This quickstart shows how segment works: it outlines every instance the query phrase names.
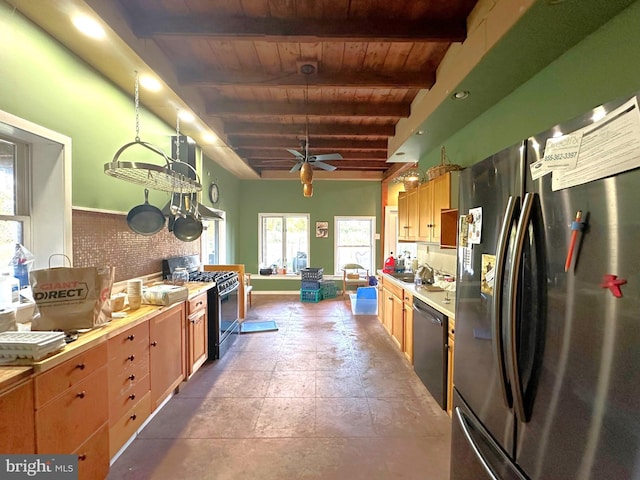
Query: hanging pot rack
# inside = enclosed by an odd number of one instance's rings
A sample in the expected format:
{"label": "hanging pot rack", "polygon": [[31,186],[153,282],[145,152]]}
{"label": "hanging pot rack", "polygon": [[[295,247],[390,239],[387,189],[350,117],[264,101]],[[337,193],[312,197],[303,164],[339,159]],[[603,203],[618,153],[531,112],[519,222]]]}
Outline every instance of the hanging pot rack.
{"label": "hanging pot rack", "polygon": [[[116,153],[112,161],[104,165],[104,173],[114,178],[127,181],[151,189],[168,192],[181,191],[185,193],[196,193],[202,191],[202,186],[198,180],[199,176],[193,167],[185,162],[174,160],[170,158],[156,146],[142,141],[137,136],[135,141],[123,145]],[[136,145],[144,147],[163,158],[166,165],[159,165],[139,162],[119,161],[119,158],[124,151]],[[180,169],[187,168],[195,173],[196,180],[175,170],[177,164]]]}
{"label": "hanging pot rack", "polygon": [[[146,188],[168,192],[180,191],[187,194],[200,192],[202,188],[197,172],[192,166],[185,162],[169,158],[160,148],[154,145],[140,140],[139,133],[139,83],[138,72],[135,71],[135,89],[134,93],[136,130],[135,140],[120,147],[111,162],[104,164],[104,173],[114,178],[127,181],[134,184],[141,185]],[[141,162],[119,161],[120,156],[128,149],[135,146],[142,146],[164,159],[164,165],[159,165]],[[195,179],[178,171],[185,169],[194,173]]]}

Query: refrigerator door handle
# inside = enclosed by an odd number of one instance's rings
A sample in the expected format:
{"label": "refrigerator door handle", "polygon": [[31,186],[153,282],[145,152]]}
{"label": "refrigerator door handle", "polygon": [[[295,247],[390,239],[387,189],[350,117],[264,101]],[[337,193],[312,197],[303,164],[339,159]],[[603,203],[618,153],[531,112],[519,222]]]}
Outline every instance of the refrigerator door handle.
{"label": "refrigerator door handle", "polygon": [[518,418],[523,422],[527,422],[525,411],[522,384],[518,364],[517,339],[518,334],[516,325],[518,316],[518,296],[520,273],[525,240],[530,221],[535,198],[537,194],[533,193],[527,193],[523,201],[522,210],[516,231],[515,247],[513,250],[513,256],[511,260],[512,268],[510,275],[509,282],[511,286],[509,293],[508,303],[509,307],[509,317],[507,325],[509,346],[508,351],[509,367],[511,375],[514,409]]}
{"label": "refrigerator door handle", "polygon": [[519,197],[510,196],[505,209],[505,213],[497,242],[496,259],[496,271],[494,287],[494,296],[491,315],[491,324],[492,330],[494,362],[498,368],[498,376],[504,402],[508,409],[512,407],[512,397],[508,382],[502,336],[502,307],[503,297],[504,273],[507,251],[507,245],[510,235],[511,227],[515,220],[516,211],[519,204]]}
{"label": "refrigerator door handle", "polygon": [[493,472],[488,463],[480,451],[471,433],[467,424],[467,420],[459,407],[455,407],[455,411],[458,422],[467,441],[472,450],[490,478],[490,480],[500,480]]}

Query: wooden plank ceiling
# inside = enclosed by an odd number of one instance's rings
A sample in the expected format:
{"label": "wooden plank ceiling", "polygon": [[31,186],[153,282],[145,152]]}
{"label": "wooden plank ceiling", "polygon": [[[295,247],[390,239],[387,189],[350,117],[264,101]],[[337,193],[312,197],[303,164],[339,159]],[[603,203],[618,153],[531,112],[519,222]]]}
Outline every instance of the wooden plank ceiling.
{"label": "wooden plank ceiling", "polygon": [[[196,87],[206,102],[204,120],[217,118],[222,122],[227,143],[258,173],[268,170],[288,170],[295,165],[295,157],[285,149],[299,149],[308,133],[310,155],[339,152],[344,160],[327,162],[342,170],[384,172],[394,164],[387,163],[387,142],[400,118],[409,116],[411,103],[420,89],[429,89],[435,81],[436,69],[451,43],[463,41],[466,35],[466,19],[477,0],[113,0],[118,2],[136,36],[156,43],[172,64],[181,85]],[[302,73],[307,65],[313,66],[313,73]]]}

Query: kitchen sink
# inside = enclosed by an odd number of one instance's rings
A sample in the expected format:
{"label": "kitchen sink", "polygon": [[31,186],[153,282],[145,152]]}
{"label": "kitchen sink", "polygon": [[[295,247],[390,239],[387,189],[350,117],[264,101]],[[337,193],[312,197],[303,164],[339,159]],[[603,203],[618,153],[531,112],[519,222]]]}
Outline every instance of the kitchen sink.
{"label": "kitchen sink", "polygon": [[402,282],[407,283],[414,283],[415,274],[413,273],[401,273],[395,272],[397,273],[390,273],[389,275]]}

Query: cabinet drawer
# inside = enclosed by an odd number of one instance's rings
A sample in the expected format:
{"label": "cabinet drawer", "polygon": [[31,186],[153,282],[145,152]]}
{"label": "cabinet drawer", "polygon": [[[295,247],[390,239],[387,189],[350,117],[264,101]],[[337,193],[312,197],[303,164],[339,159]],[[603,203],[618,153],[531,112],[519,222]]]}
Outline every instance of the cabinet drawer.
{"label": "cabinet drawer", "polygon": [[390,281],[385,281],[383,285],[384,289],[385,289],[392,293],[400,299],[404,298],[403,297],[403,291],[402,287],[399,286]]}
{"label": "cabinet drawer", "polygon": [[118,419],[129,409],[143,398],[150,391],[150,375],[137,378],[133,381],[128,381],[122,384],[118,390],[110,389],[109,400],[109,413],[110,425],[113,426]]}
{"label": "cabinet drawer", "polygon": [[404,290],[403,293],[403,299],[405,304],[410,305],[412,306],[413,302],[413,294],[410,292],[406,290]]}
{"label": "cabinet drawer", "polygon": [[73,453],[78,455],[78,480],[87,480],[104,479],[108,475],[109,469],[109,458],[108,454],[109,442],[109,433],[108,426],[105,424],[75,451]]}
{"label": "cabinet drawer", "polygon": [[204,292],[188,300],[188,310],[187,315],[191,314],[198,310],[202,310],[202,309],[206,308],[207,303],[207,299],[206,292]]}
{"label": "cabinet drawer", "polygon": [[125,361],[132,355],[137,356],[146,354],[148,357],[149,343],[149,329],[147,321],[140,324],[108,340],[109,362],[118,361]]}
{"label": "cabinet drawer", "polygon": [[62,393],[66,390],[89,376],[101,367],[106,366],[107,360],[107,343],[105,342],[93,348],[70,359],[35,378],[35,390],[36,408],[40,407]]}
{"label": "cabinet drawer", "polygon": [[109,433],[109,457],[113,457],[131,436],[136,432],[151,413],[151,394],[149,392],[141,398],[139,402],[134,405],[111,426]]}
{"label": "cabinet drawer", "polygon": [[90,376],[75,384],[65,392],[36,411],[37,439],[37,452],[42,453],[67,453],[73,451],[77,448],[108,419],[107,366],[105,364]]}

